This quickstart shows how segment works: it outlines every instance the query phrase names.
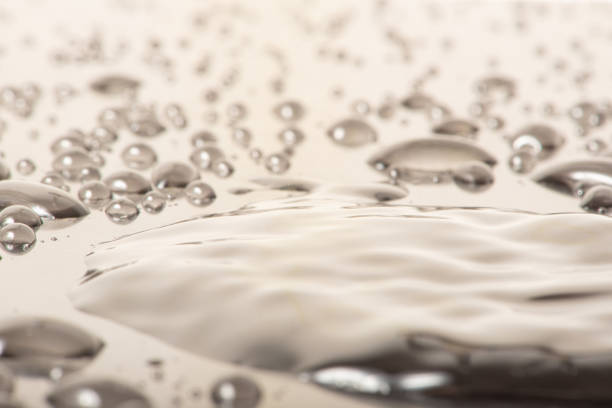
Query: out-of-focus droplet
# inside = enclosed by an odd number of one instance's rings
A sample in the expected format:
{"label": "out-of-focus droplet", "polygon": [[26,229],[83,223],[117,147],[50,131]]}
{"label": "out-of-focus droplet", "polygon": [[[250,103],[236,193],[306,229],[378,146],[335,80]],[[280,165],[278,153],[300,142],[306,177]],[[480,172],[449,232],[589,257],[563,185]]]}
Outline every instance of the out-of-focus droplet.
{"label": "out-of-focus droplet", "polygon": [[536,156],[541,160],[546,159],[553,155],[565,142],[565,138],[553,128],[545,125],[535,124],[523,128],[510,137],[509,141],[513,150],[517,151],[525,149],[531,149]]}
{"label": "out-of-focus droplet", "polygon": [[212,387],[211,394],[211,398],[216,408],[253,408],[257,406],[261,399],[262,393],[259,387],[255,382],[248,378],[240,376],[232,376],[220,380]]}
{"label": "out-of-focus droplet", "polygon": [[227,110],[227,115],[230,120],[230,121],[235,122],[242,120],[247,116],[247,110],[245,106],[243,104],[239,103],[234,103],[230,105],[229,106]]}
{"label": "out-of-focus droplet", "polygon": [[26,225],[19,223],[12,223],[0,228],[0,244],[5,251],[15,255],[22,255],[28,252],[33,248],[36,241],[36,235],[33,229]]}
{"label": "out-of-focus droplet", "polygon": [[432,129],[434,133],[441,135],[454,136],[460,136],[470,138],[475,138],[479,130],[479,127],[473,123],[465,120],[457,119],[451,119],[437,125]]}
{"label": "out-of-focus droplet", "polygon": [[265,166],[268,171],[274,174],[283,174],[288,170],[290,166],[290,162],[288,158],[283,154],[279,153],[275,153],[268,156],[265,160]]}
{"label": "out-of-focus droplet", "polygon": [[534,169],[538,162],[537,158],[531,149],[521,149],[521,150],[514,152],[510,157],[508,161],[509,168],[514,172],[520,174],[525,174],[530,172]]}
{"label": "out-of-focus droplet", "polygon": [[280,119],[284,121],[295,121],[299,120],[303,117],[304,113],[304,109],[302,105],[298,102],[294,101],[286,101],[281,103],[274,108],[274,112],[276,116]]}
{"label": "out-of-focus droplet", "polygon": [[493,183],[494,177],[490,167],[480,162],[475,162],[462,165],[455,169],[453,171],[452,177],[455,184],[462,189],[469,192],[481,192],[488,189]]}
{"label": "out-of-focus droplet", "polygon": [[191,138],[191,145],[196,149],[205,147],[209,145],[217,142],[217,138],[211,133],[207,131],[201,131],[194,134]]}
{"label": "out-of-focus droplet", "polygon": [[476,91],[482,96],[486,98],[494,98],[499,95],[503,99],[508,100],[513,98],[516,93],[516,85],[514,81],[506,77],[496,76],[491,76],[480,79],[476,84]]}
{"label": "out-of-focus droplet", "polygon": [[208,147],[197,148],[190,156],[190,160],[198,169],[203,170],[210,170],[212,163],[222,158],[223,158],[223,152],[215,146],[206,146]]}
{"label": "out-of-focus droplet", "polygon": [[16,169],[18,173],[24,176],[26,176],[30,175],[36,170],[36,166],[34,162],[30,159],[29,158],[25,158],[19,160],[16,165]]}
{"label": "out-of-focus droplet", "polygon": [[181,106],[177,104],[169,104],[164,108],[164,113],[167,119],[175,128],[179,129],[183,129],[187,126],[188,122],[184,112]]}
{"label": "out-of-focus droplet", "polygon": [[401,101],[401,105],[405,108],[411,110],[424,110],[435,104],[434,100],[430,96],[417,92],[410,95]]}
{"label": "out-of-focus droplet", "polygon": [[128,385],[113,381],[104,379],[76,379],[72,381],[63,383],[58,386],[47,396],[47,400],[50,405],[55,408],[151,408],[152,406],[147,397],[137,390]]}
{"label": "out-of-focus droplet", "polygon": [[61,174],[65,178],[69,180],[77,180],[81,174],[82,169],[87,168],[94,168],[99,167],[99,164],[86,152],[80,149],[75,148],[63,152],[56,156],[52,164],[53,169]]}
{"label": "out-of-focus droplet", "polygon": [[164,126],[160,122],[153,108],[154,107],[147,107],[138,105],[124,110],[122,114],[129,129],[135,135],[148,138],[157,136],[166,130]]}
{"label": "out-of-focus droplet", "polygon": [[138,208],[134,202],[128,199],[124,198],[120,198],[112,201],[107,205],[104,211],[108,218],[114,223],[123,225],[128,224],[135,220],[138,216],[139,212]]}
{"label": "out-of-focus droplet", "polygon": [[220,159],[215,161],[211,164],[211,168],[214,173],[219,177],[224,178],[230,177],[234,172],[234,168],[232,164],[227,161],[223,159]]}
{"label": "out-of-focus droplet", "polygon": [[157,155],[153,149],[149,145],[142,143],[136,143],[126,146],[125,148],[121,153],[121,157],[125,165],[131,168],[139,170],[147,169],[154,165],[157,161]]}
{"label": "out-of-focus droplet", "polygon": [[345,119],[331,126],[327,133],[331,140],[342,146],[349,147],[359,147],[369,143],[374,143],[377,139],[377,133],[369,124],[359,119]]}
{"label": "out-of-focus droplet", "polygon": [[113,194],[127,196],[133,200],[139,201],[142,196],[152,190],[151,183],[145,178],[136,172],[130,171],[120,171],[112,174],[108,177],[104,179],[104,183],[108,186]]}
{"label": "out-of-focus droplet", "polygon": [[90,86],[92,90],[100,94],[107,95],[113,95],[122,94],[128,92],[132,93],[139,89],[140,83],[139,81],[123,75],[107,75],[109,76],[104,76],[93,81]]}
{"label": "out-of-focus droplet", "polygon": [[370,113],[371,108],[368,102],[364,100],[356,100],[351,106],[351,108],[352,112],[358,115],[364,116]]}
{"label": "out-of-focus droplet", "polygon": [[591,188],[598,185],[604,185],[612,187],[612,160],[600,158],[596,160],[581,160],[565,162],[553,165],[545,169],[534,176],[534,180],[538,183],[548,188],[562,193],[581,197]]}
{"label": "out-of-focus droplet", "polygon": [[232,132],[231,136],[233,141],[241,147],[244,148],[249,148],[252,138],[251,132],[247,129],[243,128],[233,128],[231,132]]}
{"label": "out-of-focus droplet", "polygon": [[305,137],[302,131],[293,127],[289,127],[291,128],[286,128],[281,131],[278,135],[279,139],[284,146],[289,147],[294,147],[302,143]]}

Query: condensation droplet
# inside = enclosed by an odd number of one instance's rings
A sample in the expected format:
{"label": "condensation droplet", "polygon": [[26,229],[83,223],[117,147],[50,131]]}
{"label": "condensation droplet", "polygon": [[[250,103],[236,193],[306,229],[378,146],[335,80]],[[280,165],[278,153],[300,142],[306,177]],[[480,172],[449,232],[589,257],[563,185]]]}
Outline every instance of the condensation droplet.
{"label": "condensation droplet", "polygon": [[27,225],[19,223],[11,223],[0,228],[0,244],[4,250],[12,254],[19,255],[25,254],[33,248],[36,241],[36,235],[33,229]]}
{"label": "condensation droplet", "polygon": [[199,174],[192,166],[179,162],[167,162],[157,166],[153,171],[151,177],[152,182],[156,189],[165,194],[171,199],[179,197],[187,185],[191,182],[199,178]]}
{"label": "condensation droplet", "polygon": [[216,195],[214,191],[211,186],[204,182],[199,180],[196,180],[189,183],[185,189],[185,194],[188,202],[195,206],[199,206],[201,207],[209,205],[216,199]]}
{"label": "condensation droplet", "polygon": [[109,203],[112,197],[112,193],[108,186],[101,182],[97,181],[92,181],[85,184],[79,189],[78,194],[79,199],[90,208],[101,209]]}
{"label": "condensation droplet", "polygon": [[377,139],[377,135],[375,130],[370,125],[363,121],[358,119],[345,119],[333,125],[327,132],[328,136],[337,144],[347,147],[359,147],[369,143],[374,143]]}
{"label": "condensation droplet", "polygon": [[494,183],[494,177],[490,167],[480,162],[473,163],[469,163],[461,166],[453,170],[452,179],[457,186],[462,189],[469,192],[481,192],[487,190]]}
{"label": "condensation droplet", "polygon": [[112,201],[107,205],[104,211],[108,218],[114,223],[123,225],[128,224],[135,220],[138,216],[139,212],[138,208],[134,202],[128,199],[120,198]]}
{"label": "condensation droplet", "polygon": [[265,166],[268,171],[274,174],[283,174],[288,170],[290,166],[290,162],[288,158],[283,154],[276,153],[270,155],[266,157],[265,162]]}
{"label": "condensation droplet", "polygon": [[80,149],[75,148],[63,152],[56,156],[52,164],[53,169],[61,174],[65,179],[73,181],[79,179],[82,169],[99,167],[99,164],[86,152]]}
{"label": "condensation droplet", "polygon": [[154,165],[157,161],[157,155],[153,149],[149,145],[142,143],[134,143],[125,147],[121,154],[121,158],[126,166],[134,169],[141,170],[147,169]]}

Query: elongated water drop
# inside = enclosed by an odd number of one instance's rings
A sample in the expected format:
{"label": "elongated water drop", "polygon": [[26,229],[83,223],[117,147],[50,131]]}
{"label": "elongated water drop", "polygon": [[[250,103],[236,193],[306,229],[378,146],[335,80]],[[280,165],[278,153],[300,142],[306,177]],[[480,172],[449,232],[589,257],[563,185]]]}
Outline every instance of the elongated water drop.
{"label": "elongated water drop", "polygon": [[359,147],[369,143],[374,143],[377,139],[377,133],[372,127],[362,120],[358,119],[345,119],[335,124],[328,130],[327,134],[333,142],[342,146],[349,147]]}
{"label": "elongated water drop", "polygon": [[435,104],[434,100],[430,96],[417,92],[410,95],[403,100],[402,99],[401,105],[405,108],[411,110],[424,110]]}
{"label": "elongated water drop", "polygon": [[612,206],[612,187],[608,186],[596,186],[591,188],[585,193],[580,205],[585,210],[591,212],[602,214],[608,214]]}
{"label": "elongated water drop", "polygon": [[104,179],[104,183],[108,186],[113,194],[126,196],[137,201],[145,194],[152,190],[152,187],[150,182],[138,173],[131,171],[120,171],[112,174],[108,177]]}
{"label": "elongated water drop", "polygon": [[114,381],[103,379],[75,379],[75,380],[61,384],[54,389],[47,397],[49,404],[55,408],[151,408],[152,406],[147,397],[133,387]]}
{"label": "elongated water drop", "polygon": [[433,128],[433,132],[440,135],[455,136],[460,136],[470,138],[474,138],[478,133],[479,127],[473,123],[465,120],[457,119],[451,119],[441,123]]}
{"label": "elongated water drop", "polygon": [[109,76],[104,76],[93,81],[90,86],[92,90],[100,94],[107,95],[113,95],[122,94],[128,92],[134,92],[140,87],[140,82],[124,75],[107,75]]}

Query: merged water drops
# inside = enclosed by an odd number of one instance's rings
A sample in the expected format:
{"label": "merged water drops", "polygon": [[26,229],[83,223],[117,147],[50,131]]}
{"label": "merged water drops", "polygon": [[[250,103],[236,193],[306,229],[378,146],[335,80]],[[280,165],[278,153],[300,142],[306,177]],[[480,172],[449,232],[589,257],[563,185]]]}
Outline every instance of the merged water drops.
{"label": "merged water drops", "polygon": [[120,198],[112,201],[107,205],[104,211],[108,218],[113,222],[117,224],[123,225],[128,224],[134,221],[138,216],[140,212],[137,206],[134,202],[129,199],[125,198]]}
{"label": "merged water drops", "polygon": [[40,216],[33,211],[30,207],[23,205],[11,205],[0,211],[0,228],[10,224],[17,223],[25,224],[35,231],[42,225],[42,220]]}
{"label": "merged water drops", "polygon": [[458,136],[470,138],[474,138],[478,135],[479,128],[477,125],[469,121],[460,119],[451,119],[441,123],[437,125],[432,129],[433,133],[441,135],[452,136]]}
{"label": "merged water drops", "polygon": [[369,143],[373,143],[377,141],[377,133],[371,126],[361,119],[345,119],[331,126],[327,132],[328,137],[336,144],[347,147],[359,147]]}
{"label": "merged water drops", "polygon": [[262,397],[262,393],[258,385],[252,380],[246,377],[240,376],[231,376],[220,380],[212,387],[211,394],[211,399],[216,408],[255,408],[259,403]]}
{"label": "merged water drops", "polygon": [[179,162],[166,162],[156,167],[152,173],[151,178],[152,182],[156,189],[165,194],[171,199],[178,197],[183,194],[183,191],[189,183],[199,178],[199,174],[192,166]]}
{"label": "merged water drops", "polygon": [[152,406],[147,397],[136,389],[130,386],[116,381],[104,379],[76,379],[76,380],[64,382],[56,387],[47,397],[48,403],[55,408],[116,408],[120,407],[139,408],[151,408]]}
{"label": "merged water drops", "polygon": [[10,367],[15,374],[30,376],[45,377],[57,380],[68,374],[84,367],[96,357],[105,344],[100,339],[84,330],[65,322],[53,319],[33,318],[19,318],[0,324],[0,362]]}
{"label": "merged water drops", "polygon": [[110,202],[112,197],[112,193],[109,187],[103,183],[98,181],[92,181],[85,184],[79,189],[78,194],[79,199],[87,206],[94,209],[100,209]]}
{"label": "merged water drops", "polygon": [[157,161],[157,155],[153,149],[149,145],[142,143],[134,143],[125,147],[121,154],[121,157],[125,165],[131,168],[139,170],[144,170],[153,166]]}

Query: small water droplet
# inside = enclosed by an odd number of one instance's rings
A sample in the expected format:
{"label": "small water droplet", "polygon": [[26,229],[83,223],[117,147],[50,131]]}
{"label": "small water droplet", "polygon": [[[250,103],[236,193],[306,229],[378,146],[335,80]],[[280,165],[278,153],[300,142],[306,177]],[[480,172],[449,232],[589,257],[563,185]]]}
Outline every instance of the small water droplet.
{"label": "small water droplet", "polygon": [[274,174],[283,174],[288,170],[290,166],[290,162],[288,158],[283,154],[276,153],[268,156],[265,160],[265,166],[268,171]]}
{"label": "small water droplet", "polygon": [[363,121],[358,119],[345,119],[335,124],[329,129],[327,133],[331,140],[342,146],[351,147],[359,147],[369,143],[374,143],[377,139],[377,133],[370,125]]}
{"label": "small water droplet", "polygon": [[415,92],[402,100],[401,105],[405,108],[411,110],[424,110],[435,104],[434,100],[430,96],[423,94],[419,92]]}
{"label": "small water droplet", "polygon": [[211,133],[207,131],[200,131],[196,133],[191,137],[191,145],[195,148],[202,148],[212,144],[216,143],[217,141],[216,137]]}
{"label": "small water droplet", "polygon": [[494,177],[490,167],[480,162],[466,164],[454,169],[452,177],[455,184],[462,189],[469,192],[481,192],[488,189],[494,183]]}
{"label": "small water droplet", "polygon": [[148,138],[157,136],[166,130],[164,126],[159,121],[152,107],[148,107],[139,105],[124,110],[122,113],[129,130],[135,135]]}
{"label": "small water droplet", "polygon": [[18,173],[25,176],[30,175],[36,170],[36,166],[34,162],[30,159],[29,158],[25,158],[19,160],[16,165],[16,169]]}
{"label": "small water droplet", "polygon": [[10,224],[17,223],[25,224],[35,231],[42,225],[42,220],[40,216],[33,211],[30,207],[23,205],[11,205],[0,211],[0,228]]}
{"label": "small water droplet", "polygon": [[606,116],[604,111],[603,113],[596,104],[589,102],[581,102],[571,107],[569,111],[569,116],[582,128],[587,130],[594,127],[602,126],[605,122]]}
{"label": "small water droplet", "polygon": [[216,408],[253,408],[258,405],[262,394],[258,385],[248,378],[239,376],[233,376],[219,380],[212,388],[211,393],[211,398]]}
{"label": "small water droplet", "polygon": [[370,106],[368,102],[364,100],[357,100],[351,105],[351,109],[355,114],[363,116],[367,115],[370,111],[371,110]]}
{"label": "small water droplet", "polygon": [[144,210],[148,213],[153,214],[157,214],[161,213],[164,209],[166,205],[166,196],[158,191],[153,191],[146,194],[143,198],[141,203]]}
{"label": "small water droplet", "polygon": [[135,389],[127,385],[109,380],[88,379],[88,380],[76,379],[58,386],[46,397],[49,404],[55,408],[116,408],[120,407],[131,408],[151,408],[152,406],[147,398],[141,393]]}
{"label": "small water droplet", "polygon": [[98,209],[102,208],[110,202],[112,195],[111,191],[104,183],[97,181],[92,181],[85,184],[79,189],[78,194],[79,199],[89,207],[91,208]]}
{"label": "small water droplet", "polygon": [[154,165],[157,161],[157,155],[153,149],[149,145],[142,143],[134,143],[125,147],[121,154],[121,158],[126,166],[135,169],[142,170],[147,169]]}
{"label": "small water droplet", "polygon": [[128,224],[135,220],[138,216],[139,212],[138,208],[134,202],[128,199],[120,198],[112,201],[107,205],[104,211],[108,218],[114,223],[123,225]]}
{"label": "small water droplet", "polygon": [[295,121],[299,120],[303,117],[304,113],[304,109],[302,105],[298,102],[294,101],[286,101],[281,103],[274,108],[274,112],[276,116],[280,119],[284,121]]}
{"label": "small water droplet", "polygon": [[196,180],[190,183],[185,189],[185,194],[187,199],[192,205],[201,207],[209,205],[216,199],[216,195],[213,189],[206,183],[202,181]]}
{"label": "small water droplet", "polygon": [[305,137],[302,131],[296,128],[290,127],[291,128],[286,128],[281,131],[278,135],[279,139],[284,146],[289,147],[294,147],[302,143]]}
{"label": "small water droplet", "polygon": [[157,166],[152,172],[151,179],[154,186],[161,192],[165,194],[171,199],[179,197],[187,185],[191,182],[199,178],[199,174],[192,166],[179,162],[167,162]]}
{"label": "small water droplet", "polygon": [[591,188],[585,193],[580,205],[585,211],[603,214],[608,214],[612,206],[612,187],[608,186],[596,186]]}
{"label": "small water droplet", "polygon": [[482,96],[486,98],[493,98],[498,95],[507,100],[512,99],[516,93],[516,85],[514,81],[508,78],[499,76],[493,76],[480,79],[476,84],[476,91]]}
{"label": "small water droplet", "polygon": [[586,151],[590,153],[595,155],[599,154],[605,150],[607,148],[607,144],[602,140],[598,138],[588,140],[585,144],[585,147]]}

